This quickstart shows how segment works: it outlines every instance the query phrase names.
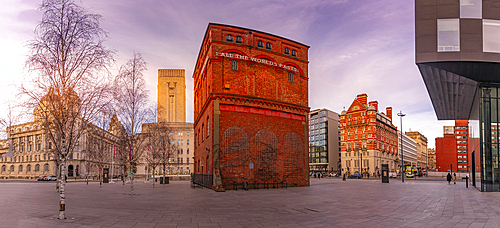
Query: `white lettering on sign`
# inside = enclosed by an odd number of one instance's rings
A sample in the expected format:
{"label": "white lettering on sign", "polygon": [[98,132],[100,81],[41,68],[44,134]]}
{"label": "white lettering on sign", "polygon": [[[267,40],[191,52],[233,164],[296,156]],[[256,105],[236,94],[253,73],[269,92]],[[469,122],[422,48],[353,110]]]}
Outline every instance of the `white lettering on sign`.
{"label": "white lettering on sign", "polygon": [[230,58],[234,58],[244,60],[261,63],[264,64],[272,66],[274,66],[289,70],[299,72],[299,70],[293,66],[280,64],[264,59],[260,59],[252,57],[245,56],[233,53],[222,53],[216,52],[216,56],[226,57]]}

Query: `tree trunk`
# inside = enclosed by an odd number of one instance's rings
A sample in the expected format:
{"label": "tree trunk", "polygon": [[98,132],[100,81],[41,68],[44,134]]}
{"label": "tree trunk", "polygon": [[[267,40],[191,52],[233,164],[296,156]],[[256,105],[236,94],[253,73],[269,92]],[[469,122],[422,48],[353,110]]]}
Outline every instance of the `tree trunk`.
{"label": "tree trunk", "polygon": [[166,182],[166,169],[164,165],[163,167],[163,175],[164,179],[163,184],[167,183]]}
{"label": "tree trunk", "polygon": [[134,195],[133,184],[133,171],[132,162],[130,162],[130,168],[129,170],[131,183],[131,187],[130,192],[131,190],[130,194],[133,195]]}
{"label": "tree trunk", "polygon": [[153,178],[153,187],[155,187],[155,180],[156,182],[154,171],[154,169],[152,173],[154,174],[152,174]]}
{"label": "tree trunk", "polygon": [[[60,194],[59,211],[59,219],[61,220],[65,219],[65,164],[66,160],[65,155],[64,153],[63,156],[61,167],[61,176],[59,194]],[[65,149],[64,140],[63,143],[63,152]]]}

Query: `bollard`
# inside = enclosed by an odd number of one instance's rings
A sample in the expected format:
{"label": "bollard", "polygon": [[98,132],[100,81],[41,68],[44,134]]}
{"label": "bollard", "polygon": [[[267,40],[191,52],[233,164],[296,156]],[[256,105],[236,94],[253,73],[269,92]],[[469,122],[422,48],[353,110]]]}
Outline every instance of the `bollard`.
{"label": "bollard", "polygon": [[466,176],[466,188],[468,188],[468,180],[469,180],[468,176]]}

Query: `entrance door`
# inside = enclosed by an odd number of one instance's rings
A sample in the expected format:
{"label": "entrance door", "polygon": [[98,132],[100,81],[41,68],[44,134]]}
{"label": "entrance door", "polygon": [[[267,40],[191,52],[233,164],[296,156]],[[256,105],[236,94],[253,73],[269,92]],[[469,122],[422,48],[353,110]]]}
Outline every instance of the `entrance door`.
{"label": "entrance door", "polygon": [[73,172],[74,168],[73,165],[69,165],[68,168],[68,177],[73,177]]}

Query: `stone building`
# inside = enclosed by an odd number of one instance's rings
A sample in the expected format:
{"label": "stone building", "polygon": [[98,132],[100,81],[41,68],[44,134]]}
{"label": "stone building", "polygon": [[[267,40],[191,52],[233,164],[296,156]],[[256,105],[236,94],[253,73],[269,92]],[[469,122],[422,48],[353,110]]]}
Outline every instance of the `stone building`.
{"label": "stone building", "polygon": [[251,29],[227,25],[210,23],[203,39],[193,75],[194,85],[195,173],[200,175],[209,174],[213,182],[204,184],[218,188],[224,186],[228,187],[231,183],[278,182],[286,181],[289,185],[304,186],[308,185],[308,127],[307,122],[309,110],[308,103],[308,46],[292,40],[275,35]]}
{"label": "stone building", "polygon": [[417,166],[422,167],[420,168],[426,169],[428,166],[427,144],[428,140],[427,139],[424,135],[417,131],[411,131],[411,128],[409,132],[405,132],[405,134],[412,138],[416,142],[417,146]]}
{"label": "stone building", "polygon": [[431,171],[435,171],[436,167],[436,152],[434,148],[428,148],[428,169]]}
{"label": "stone building", "polygon": [[[404,164],[406,168],[407,166],[416,167],[418,163],[418,145],[416,141],[409,136],[405,134],[401,134],[401,131],[398,130],[398,148],[401,148],[397,151],[402,154],[400,154],[399,158],[400,160],[399,166],[401,164],[401,160],[403,160],[403,164]],[[403,145],[401,146],[401,142],[403,142]],[[402,153],[401,153],[401,149],[402,147]],[[402,136],[402,141],[401,139]]]}
{"label": "stone building", "polygon": [[342,173],[350,174],[355,173],[363,173],[363,175],[376,175],[381,172],[381,164],[388,164],[390,173],[398,171],[399,158],[397,129],[392,123],[392,107],[386,107],[386,114],[379,112],[377,100],[368,102],[367,94],[359,94],[354,100],[347,111],[343,110],[340,117],[341,127],[341,155]]}
{"label": "stone building", "polygon": [[[158,108],[157,123],[151,123],[143,124],[143,132],[147,134],[154,124],[161,124],[168,127],[169,133],[169,137],[176,149],[176,150],[166,174],[188,174],[193,173],[194,165],[194,161],[193,157],[194,153],[194,132],[193,123],[186,123],[186,102],[185,69],[158,69],[158,97],[157,104]],[[138,174],[152,173],[146,167],[147,165],[146,158],[143,154],[142,162],[138,168]],[[154,173],[160,173],[159,167]]]}
{"label": "stone building", "polygon": [[[58,160],[55,159],[54,146],[46,131],[42,125],[42,119],[39,115],[39,111],[41,106],[53,101],[57,98],[53,91],[49,90],[48,94],[42,98],[38,107],[34,111],[34,121],[26,123],[14,125],[6,129],[7,133],[7,139],[0,141],[0,152],[5,153],[11,149],[13,157],[11,158],[4,156],[0,159],[0,178],[7,179],[17,178],[24,179],[32,179],[42,176],[57,175]],[[104,168],[111,168],[112,164],[112,159],[115,146],[120,145],[120,137],[125,133],[119,130],[122,123],[116,122],[117,128],[113,130],[107,131],[100,128],[91,123],[87,123],[72,153],[68,154],[66,164],[67,176],[72,177],[99,176],[99,167]],[[116,169],[120,174],[122,170]]]}

